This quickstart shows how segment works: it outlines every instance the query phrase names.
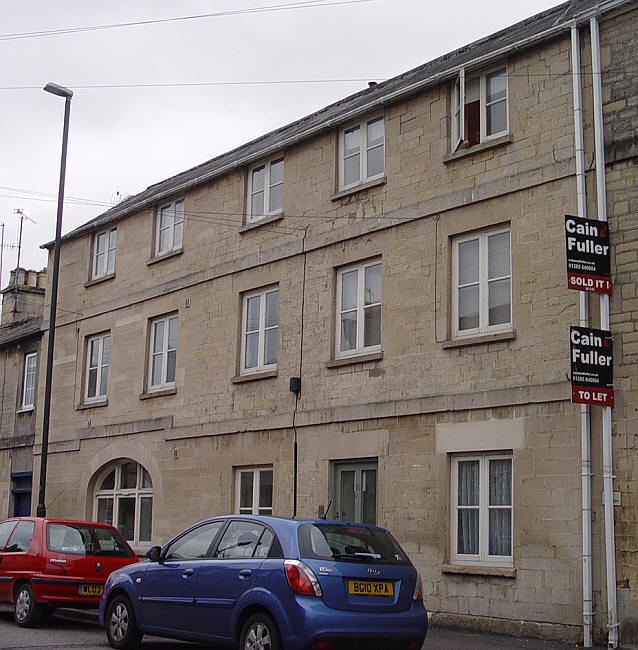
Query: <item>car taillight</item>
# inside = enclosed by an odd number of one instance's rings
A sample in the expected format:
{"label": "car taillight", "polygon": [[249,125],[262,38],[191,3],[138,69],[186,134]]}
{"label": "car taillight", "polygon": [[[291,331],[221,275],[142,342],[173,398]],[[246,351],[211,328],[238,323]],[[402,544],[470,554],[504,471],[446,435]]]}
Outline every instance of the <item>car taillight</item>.
{"label": "car taillight", "polygon": [[417,578],[413,595],[413,600],[423,600],[423,587],[421,577],[417,572]]}
{"label": "car taillight", "polygon": [[318,597],[322,596],[322,591],[315,575],[309,567],[301,561],[295,560],[284,560],[284,568],[287,580],[292,591],[300,595],[316,596]]}

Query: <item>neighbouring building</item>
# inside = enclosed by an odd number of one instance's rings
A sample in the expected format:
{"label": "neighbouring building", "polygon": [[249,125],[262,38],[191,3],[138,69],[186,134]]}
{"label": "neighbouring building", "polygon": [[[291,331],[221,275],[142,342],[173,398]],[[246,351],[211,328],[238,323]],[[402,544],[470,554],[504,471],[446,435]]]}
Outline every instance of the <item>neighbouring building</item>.
{"label": "neighbouring building", "polygon": [[[230,512],[329,517],[374,522],[390,528],[419,568],[432,621],[572,641],[583,638],[583,525],[580,406],[571,402],[568,326],[579,324],[580,293],[566,288],[564,216],[598,213],[594,116],[597,81],[602,81],[606,192],[612,249],[611,329],[614,334],[616,404],[612,422],[616,532],[617,618],[623,643],[638,642],[638,501],[637,246],[638,6],[629,0],[583,1],[563,4],[341,101],[134,195],[62,238],[46,501],[49,513],[115,522],[140,553],[198,519]],[[593,636],[598,642],[615,633],[605,577],[601,411],[591,406]],[[579,171],[577,97],[582,89],[585,167]],[[598,324],[597,300],[589,295],[592,327]],[[599,50],[602,75],[592,68]]]}
{"label": "neighbouring building", "polygon": [[35,431],[37,399],[37,386],[42,332],[41,326],[46,280],[46,271],[26,270],[20,267],[11,271],[9,285],[0,292],[2,296],[2,313],[0,323],[0,372],[1,376],[0,405],[0,517],[30,514],[32,501],[33,446]]}

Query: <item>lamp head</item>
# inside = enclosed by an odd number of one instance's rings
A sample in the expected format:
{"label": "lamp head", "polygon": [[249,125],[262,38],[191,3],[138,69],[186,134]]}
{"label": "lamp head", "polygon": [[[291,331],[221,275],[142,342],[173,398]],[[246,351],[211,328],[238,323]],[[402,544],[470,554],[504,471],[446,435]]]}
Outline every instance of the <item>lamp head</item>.
{"label": "lamp head", "polygon": [[57,84],[48,82],[43,89],[44,91],[64,98],[69,99],[73,96],[73,91],[67,88]]}

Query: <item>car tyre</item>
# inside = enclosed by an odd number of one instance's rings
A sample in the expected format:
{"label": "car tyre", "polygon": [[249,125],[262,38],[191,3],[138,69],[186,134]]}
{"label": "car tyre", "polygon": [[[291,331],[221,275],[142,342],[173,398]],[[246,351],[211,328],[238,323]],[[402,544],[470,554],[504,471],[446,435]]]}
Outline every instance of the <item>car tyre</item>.
{"label": "car tyre", "polygon": [[106,634],[109,644],[114,648],[128,650],[133,649],[138,647],[143,635],[138,629],[133,609],[130,601],[125,595],[118,595],[109,603],[105,619]]}
{"label": "car tyre", "polygon": [[282,644],[277,626],[273,619],[266,613],[257,613],[247,619],[242,628],[240,640],[239,650],[282,650]]}
{"label": "car tyre", "polygon": [[17,625],[21,627],[34,627],[38,625],[42,617],[42,607],[36,603],[33,589],[29,583],[23,583],[16,588],[14,599],[14,619]]}

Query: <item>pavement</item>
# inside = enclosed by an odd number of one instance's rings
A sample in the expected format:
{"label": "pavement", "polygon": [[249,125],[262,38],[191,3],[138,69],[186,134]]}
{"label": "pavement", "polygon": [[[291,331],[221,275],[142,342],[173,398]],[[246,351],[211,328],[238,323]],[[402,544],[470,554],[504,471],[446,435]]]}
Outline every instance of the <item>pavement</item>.
{"label": "pavement", "polygon": [[[504,648],[518,650],[575,650],[584,647],[581,645],[527,638],[517,638],[501,635],[474,632],[444,627],[436,627],[431,624],[422,650],[476,650]],[[55,611],[57,616],[74,619],[97,624],[97,610],[78,610],[61,608]],[[605,650],[603,646],[595,646],[590,650]]]}

